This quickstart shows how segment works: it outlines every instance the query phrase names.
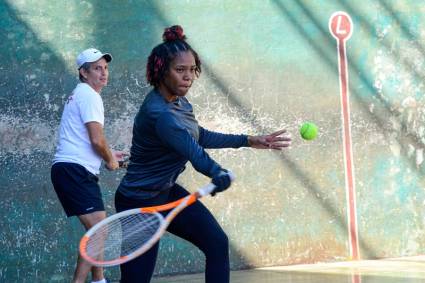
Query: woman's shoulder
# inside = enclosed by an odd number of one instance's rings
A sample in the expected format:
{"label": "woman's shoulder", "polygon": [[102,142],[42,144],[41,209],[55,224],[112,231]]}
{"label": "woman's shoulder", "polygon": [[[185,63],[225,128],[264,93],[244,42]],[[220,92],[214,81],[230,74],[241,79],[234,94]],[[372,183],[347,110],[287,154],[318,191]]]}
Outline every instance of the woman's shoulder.
{"label": "woman's shoulder", "polygon": [[140,108],[140,112],[147,116],[156,117],[160,116],[163,112],[168,112],[169,108],[167,104],[164,100],[161,95],[159,95],[156,91],[152,90],[152,91],[148,93],[143,102]]}

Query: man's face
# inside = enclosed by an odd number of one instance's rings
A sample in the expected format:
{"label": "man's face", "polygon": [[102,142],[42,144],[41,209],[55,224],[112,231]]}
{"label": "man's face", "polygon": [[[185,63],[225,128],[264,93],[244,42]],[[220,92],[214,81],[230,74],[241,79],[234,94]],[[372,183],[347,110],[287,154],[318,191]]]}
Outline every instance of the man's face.
{"label": "man's face", "polygon": [[196,66],[195,59],[193,55],[189,50],[185,52],[180,52],[174,59],[170,64],[168,72],[165,75],[162,84],[164,86],[168,96],[185,96],[191,87],[193,82],[196,77]]}
{"label": "man's face", "polygon": [[108,64],[104,58],[102,58],[97,61],[90,63],[90,67],[89,70],[87,70],[81,69],[80,71],[82,75],[85,79],[87,84],[89,84],[95,91],[100,92],[103,87],[107,85],[109,75]]}

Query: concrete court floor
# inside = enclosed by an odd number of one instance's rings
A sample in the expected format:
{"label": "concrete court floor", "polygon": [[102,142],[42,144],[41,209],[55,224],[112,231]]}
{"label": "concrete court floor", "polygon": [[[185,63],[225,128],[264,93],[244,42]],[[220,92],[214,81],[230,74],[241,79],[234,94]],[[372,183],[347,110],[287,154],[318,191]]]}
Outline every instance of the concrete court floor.
{"label": "concrete court floor", "polygon": [[[416,257],[397,258],[377,260],[371,260],[301,265],[274,267],[263,268],[231,272],[231,283],[332,283],[414,283],[425,282],[425,256],[414,256]],[[182,275],[170,277],[157,277],[152,280],[152,283],[204,283],[204,274],[193,274],[191,275]]]}

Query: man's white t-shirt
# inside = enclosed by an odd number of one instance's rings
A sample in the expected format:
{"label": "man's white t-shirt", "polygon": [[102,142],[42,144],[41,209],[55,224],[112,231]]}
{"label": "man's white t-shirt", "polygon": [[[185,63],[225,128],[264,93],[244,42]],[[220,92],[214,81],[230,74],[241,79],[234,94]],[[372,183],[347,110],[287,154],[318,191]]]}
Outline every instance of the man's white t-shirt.
{"label": "man's white t-shirt", "polygon": [[86,83],[79,83],[69,97],[65,105],[61,120],[57,148],[53,163],[62,162],[76,163],[81,165],[94,174],[98,174],[102,159],[100,155],[95,152],[90,141],[87,128],[85,124],[89,122],[99,122],[103,127],[104,123],[104,111],[103,102],[100,95]]}

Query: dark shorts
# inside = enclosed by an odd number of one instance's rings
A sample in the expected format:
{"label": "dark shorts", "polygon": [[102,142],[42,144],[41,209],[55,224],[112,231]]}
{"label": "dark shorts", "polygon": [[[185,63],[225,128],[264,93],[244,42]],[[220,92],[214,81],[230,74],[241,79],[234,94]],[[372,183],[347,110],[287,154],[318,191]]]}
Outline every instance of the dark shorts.
{"label": "dark shorts", "polygon": [[98,177],[90,172],[81,165],[74,163],[58,162],[53,165],[51,169],[51,178],[54,188],[67,216],[69,217],[87,214],[97,211],[104,211],[104,205],[102,200],[102,196],[100,188],[98,184]]}

